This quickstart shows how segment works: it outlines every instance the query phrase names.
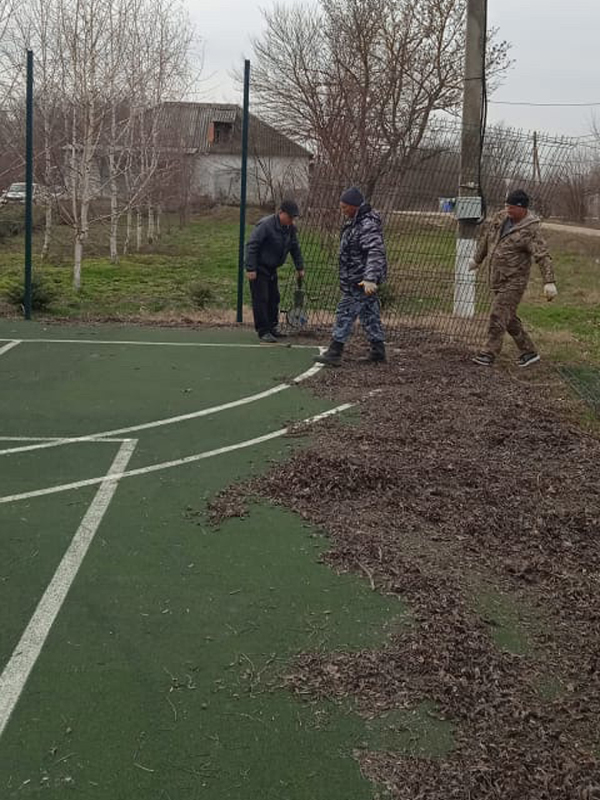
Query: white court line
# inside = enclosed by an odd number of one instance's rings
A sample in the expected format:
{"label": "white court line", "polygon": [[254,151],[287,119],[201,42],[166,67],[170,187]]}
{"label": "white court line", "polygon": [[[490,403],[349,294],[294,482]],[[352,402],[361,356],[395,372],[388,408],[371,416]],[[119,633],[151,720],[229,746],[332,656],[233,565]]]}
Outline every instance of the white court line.
{"label": "white court line", "polygon": [[52,579],[40,601],[27,627],[0,677],[0,737],[3,732],[14,709],[70,588],[100,524],[117,488],[118,475],[122,474],[137,444],[135,440],[122,444],[106,476],[100,479],[101,486],[86,513],[68,549],[64,555]]}
{"label": "white court line", "polygon": [[291,383],[283,383],[262,392],[223,404],[198,411],[128,427],[101,432],[77,437],[70,436],[61,438],[53,438],[49,441],[30,445],[9,448],[0,450],[0,456],[42,449],[46,449],[76,442],[94,441],[100,439],[121,434],[125,434],[162,426],[175,424],[180,422],[198,418],[248,404],[263,399],[292,387],[302,382],[318,372],[324,365],[316,364],[294,379]]}
{"label": "white court line", "polygon": [[[7,345],[0,347],[0,355],[2,355],[9,351],[21,343],[21,340],[9,340]],[[6,340],[0,340],[1,341],[8,341]]]}
{"label": "white court line", "polygon": [[[2,436],[0,434],[0,441],[29,442],[27,441],[40,442],[58,442],[67,444],[69,443],[82,441],[80,437],[75,438],[55,437],[24,437]],[[107,438],[103,437],[98,441],[110,443],[120,443],[132,440],[129,438]],[[95,438],[90,441],[97,441]]]}
{"label": "white court line", "polygon": [[[78,489],[87,486],[98,484],[106,480],[115,481],[125,478],[142,475],[177,467],[206,459],[233,451],[250,447],[284,435],[289,432],[290,427],[286,427],[267,434],[231,445],[193,455],[176,460],[159,463],[113,475],[109,479],[105,476],[78,481],[23,493],[0,497],[0,504],[9,503]],[[355,405],[351,403],[347,403],[306,419],[298,421],[295,425],[310,424],[345,411]]]}
{"label": "white court line", "polygon": [[[122,345],[151,346],[194,347],[205,347],[254,349],[256,348],[265,349],[265,344],[225,343],[195,342],[165,342],[143,341],[118,341],[89,339],[61,339],[39,338],[31,338],[29,339],[20,339],[17,343],[43,343],[68,344]],[[292,349],[318,349],[318,345],[301,345],[291,344]],[[6,339],[0,337],[0,341],[15,341]],[[279,345],[283,348],[286,345]]]}

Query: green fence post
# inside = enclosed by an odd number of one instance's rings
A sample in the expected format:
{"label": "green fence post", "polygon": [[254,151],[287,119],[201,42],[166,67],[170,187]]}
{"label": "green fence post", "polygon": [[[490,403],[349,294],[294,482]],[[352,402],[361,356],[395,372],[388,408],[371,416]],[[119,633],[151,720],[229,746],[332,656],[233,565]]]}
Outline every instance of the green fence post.
{"label": "green fence post", "polygon": [[27,57],[26,117],[26,173],[25,178],[26,188],[25,211],[25,270],[24,293],[24,311],[25,319],[31,319],[32,301],[32,240],[33,218],[33,51],[27,50]]}
{"label": "green fence post", "polygon": [[246,212],[247,180],[248,142],[249,111],[250,61],[245,59],[244,76],[243,125],[242,130],[242,152],[241,175],[240,220],[239,243],[238,270],[237,315],[236,319],[239,324],[243,321],[244,261],[245,228]]}

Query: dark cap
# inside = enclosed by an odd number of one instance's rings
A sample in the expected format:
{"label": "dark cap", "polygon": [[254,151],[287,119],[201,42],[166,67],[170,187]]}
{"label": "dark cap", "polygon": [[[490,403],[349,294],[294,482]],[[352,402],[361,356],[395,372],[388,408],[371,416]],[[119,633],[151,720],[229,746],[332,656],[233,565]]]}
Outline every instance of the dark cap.
{"label": "dark cap", "polygon": [[524,208],[528,208],[530,199],[526,192],[522,189],[518,189],[510,192],[507,196],[505,201],[507,205],[517,206]]}
{"label": "dark cap", "polygon": [[340,198],[340,202],[344,203],[344,204],[357,207],[361,206],[364,202],[364,197],[360,190],[354,186],[345,190],[342,194]]}
{"label": "dark cap", "polygon": [[298,206],[295,200],[287,199],[283,200],[280,206],[280,210],[286,213],[293,218],[300,216],[300,211]]}

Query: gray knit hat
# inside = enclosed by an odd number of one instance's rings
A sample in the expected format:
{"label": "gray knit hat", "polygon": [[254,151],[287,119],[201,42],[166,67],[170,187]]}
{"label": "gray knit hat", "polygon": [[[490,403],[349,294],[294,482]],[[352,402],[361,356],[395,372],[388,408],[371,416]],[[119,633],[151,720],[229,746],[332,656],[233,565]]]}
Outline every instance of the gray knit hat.
{"label": "gray knit hat", "polygon": [[345,190],[341,195],[340,202],[344,203],[348,205],[358,207],[364,203],[364,197],[360,190],[354,186]]}

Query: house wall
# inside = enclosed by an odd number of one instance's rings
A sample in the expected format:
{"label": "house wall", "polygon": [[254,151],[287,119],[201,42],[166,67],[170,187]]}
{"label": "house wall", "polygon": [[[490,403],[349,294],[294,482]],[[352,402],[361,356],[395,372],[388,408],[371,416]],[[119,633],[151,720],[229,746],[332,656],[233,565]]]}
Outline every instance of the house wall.
{"label": "house wall", "polygon": [[[267,205],[290,193],[301,198],[303,193],[307,193],[309,182],[309,160],[304,157],[252,157],[248,158],[247,199],[249,203]],[[240,201],[241,187],[241,170],[240,155],[231,155],[210,154],[196,157],[191,187],[194,194],[206,196],[213,200],[228,203],[236,203]]]}

